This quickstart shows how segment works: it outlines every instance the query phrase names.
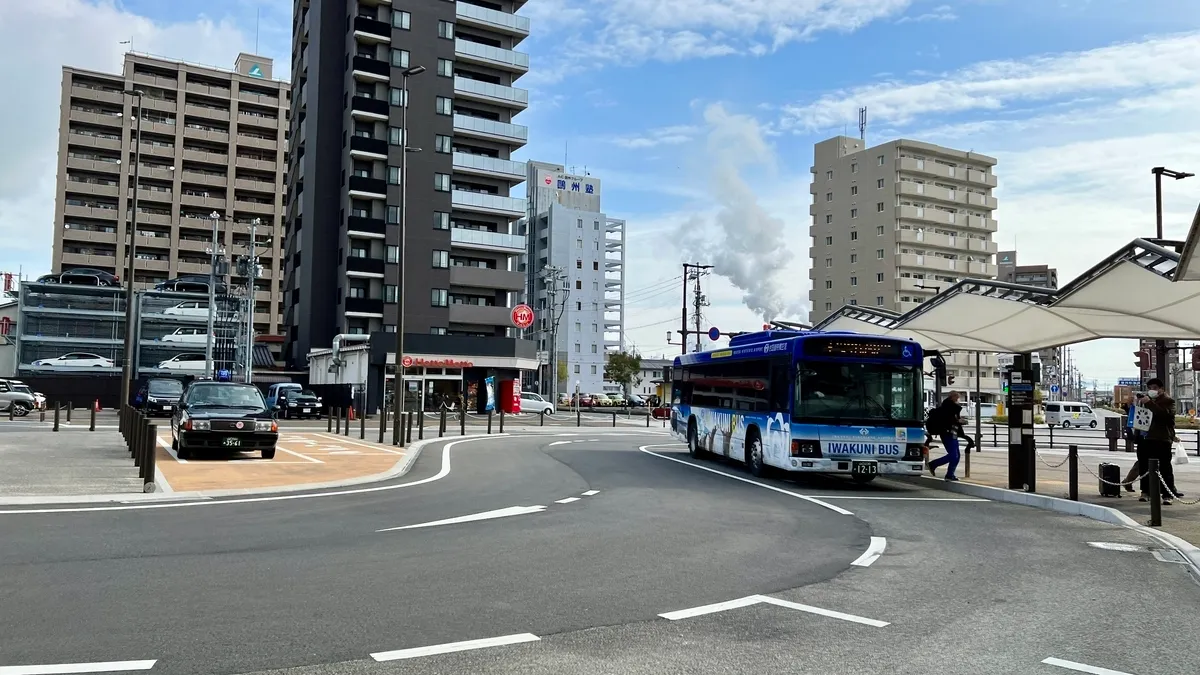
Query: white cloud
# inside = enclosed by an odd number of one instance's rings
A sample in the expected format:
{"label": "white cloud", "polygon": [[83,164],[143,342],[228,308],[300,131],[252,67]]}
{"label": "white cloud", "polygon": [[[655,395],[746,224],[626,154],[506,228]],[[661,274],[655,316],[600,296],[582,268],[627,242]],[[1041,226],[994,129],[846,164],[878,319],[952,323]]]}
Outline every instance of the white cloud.
{"label": "white cloud", "polygon": [[614,144],[625,149],[644,149],[657,147],[663,145],[677,145],[687,143],[693,140],[700,131],[698,127],[691,125],[676,125],[651,130],[641,134],[618,136],[610,140]]}
{"label": "white cloud", "polygon": [[922,22],[939,21],[955,21],[958,17],[949,5],[941,5],[928,12],[913,16],[907,15],[900,18],[896,23]]}
{"label": "white cloud", "polygon": [[0,269],[15,271],[19,264],[29,273],[49,272],[53,227],[53,210],[58,148],[58,125],[63,65],[115,73],[121,72],[124,46],[117,43],[131,39],[137,51],[166,54],[191,61],[232,66],[235,55],[253,45],[236,26],[203,18],[181,23],[158,23],[128,12],[109,0],[40,0],[36,2],[0,2],[0,64],[0,90],[20,93],[21,104],[0,107],[0,145],[5,151],[4,162],[0,163],[0,250]]}

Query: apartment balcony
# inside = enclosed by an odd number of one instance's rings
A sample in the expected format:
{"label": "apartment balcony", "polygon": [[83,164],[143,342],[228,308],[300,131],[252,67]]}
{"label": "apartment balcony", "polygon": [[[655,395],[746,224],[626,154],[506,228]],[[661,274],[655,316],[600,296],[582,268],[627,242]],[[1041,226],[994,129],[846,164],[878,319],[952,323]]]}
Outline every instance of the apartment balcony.
{"label": "apartment balcony", "polygon": [[[995,278],[997,271],[996,266],[988,263],[971,262],[961,259],[956,260],[934,255],[900,254],[897,258],[898,267],[917,268],[922,271],[945,271],[961,277],[972,277]],[[950,285],[944,282],[929,282],[925,284],[933,287]]]}
{"label": "apartment balcony", "polygon": [[481,250],[514,254],[521,254],[526,252],[526,238],[520,235],[516,235],[463,228],[451,228],[451,243],[458,248]]}
{"label": "apartment balcony", "polygon": [[501,179],[517,183],[524,181],[527,176],[526,163],[466,153],[454,152],[452,158],[452,165],[455,172],[460,173]]}
{"label": "apartment balcony", "polygon": [[391,43],[391,27],[388,23],[367,17],[357,16],[353,20],[354,35],[357,40],[366,43]]}
{"label": "apartment balcony", "polygon": [[932,247],[962,251],[970,250],[985,253],[995,253],[996,244],[968,237],[947,235],[932,231],[912,230],[901,229],[897,232],[899,241],[907,243],[917,243]]}
{"label": "apartment balcony", "polygon": [[185,85],[185,91],[189,93],[193,93],[220,98],[229,99],[232,94],[231,89],[227,87],[214,86],[193,81],[187,81]]}
{"label": "apartment balcony", "polygon": [[176,271],[180,274],[201,274],[206,275],[211,273],[211,263],[200,263],[179,261],[176,265]]}
{"label": "apartment balcony", "polygon": [[387,196],[387,184],[383,179],[371,178],[359,176],[349,176],[348,181],[349,192],[351,196],[386,200]]}
{"label": "apartment balcony", "polygon": [[245,147],[258,149],[262,150],[277,151],[278,147],[278,140],[275,138],[263,138],[239,133],[236,138],[236,142],[239,147]]}
{"label": "apartment balcony", "polygon": [[[142,118],[137,120],[137,124],[134,125],[133,131],[135,132],[139,125],[142,132],[149,133],[156,133],[164,135],[175,136],[178,128],[176,124],[166,122],[154,121]],[[211,141],[216,139],[207,139]]]}
{"label": "apartment balcony", "polygon": [[63,229],[63,241],[74,242],[102,243],[109,244],[116,244],[117,237],[116,232],[93,231],[69,228]]}
{"label": "apartment balcony", "polygon": [[381,299],[348,297],[344,299],[344,305],[347,316],[372,317],[382,317],[384,309],[384,301]]}
{"label": "apartment balcony", "polygon": [[346,259],[346,272],[348,276],[352,276],[372,278],[384,278],[385,261],[383,259],[369,258],[351,256]]}
{"label": "apartment balcony", "polygon": [[450,271],[450,282],[451,286],[491,289],[500,289],[510,291],[525,291],[526,276],[523,272],[519,272],[470,266],[451,266]]}
{"label": "apartment balcony", "polygon": [[238,156],[236,160],[236,166],[238,167],[272,172],[276,171],[276,162],[272,161],[257,159],[246,157]]}
{"label": "apartment balcony", "polygon": [[996,242],[972,238],[966,238],[967,250],[974,252],[993,255],[998,252],[998,245]]}
{"label": "apartment balcony", "polygon": [[104,208],[83,206],[68,204],[64,206],[64,215],[70,217],[97,219],[115,221],[120,218],[120,211],[115,208]]}
{"label": "apartment balcony", "polygon": [[459,76],[454,76],[454,92],[456,97],[465,100],[472,100],[512,108],[519,111],[527,109],[529,102],[528,90],[471,79]]}
{"label": "apartment balcony", "polygon": [[76,157],[68,156],[66,162],[67,169],[74,169],[99,172],[119,174],[121,171],[121,163],[87,159]]}
{"label": "apartment balcony", "polygon": [[372,218],[357,216],[349,216],[347,219],[347,227],[348,235],[354,237],[374,239],[382,239],[386,238],[386,224],[384,220],[379,218]]}
{"label": "apartment balcony", "polygon": [[124,119],[123,115],[119,113],[112,114],[88,112],[79,110],[71,109],[68,116],[69,120],[109,127],[119,131],[123,127]]}
{"label": "apartment balcony", "polygon": [[63,253],[61,261],[63,265],[85,266],[89,267],[112,268],[116,267],[116,260],[115,253],[107,255],[89,255],[73,253]]}
{"label": "apartment balcony", "polygon": [[528,128],[524,126],[464,115],[457,114],[453,115],[453,129],[456,135],[478,138],[486,140],[505,142],[519,146],[524,145],[528,140]]}
{"label": "apartment balcony", "polygon": [[[133,81],[138,84],[143,84],[165,89],[173,90],[179,86],[179,82],[177,78],[169,77],[164,77],[138,72],[134,72]],[[131,88],[136,89],[136,87]]]}
{"label": "apartment balcony", "polygon": [[124,102],[124,93],[120,90],[105,90],[73,84],[71,88],[70,96],[90,101],[101,102],[122,105]]}
{"label": "apartment balcony", "polygon": [[70,194],[117,198],[120,193],[120,187],[116,184],[111,185],[102,183],[86,182],[67,179],[64,192]]}
{"label": "apartment balcony", "polygon": [[197,207],[222,211],[226,209],[228,201],[224,198],[208,197],[185,194],[180,194],[180,204],[184,206]]}
{"label": "apartment balcony", "polygon": [[939,290],[950,286],[948,282],[925,279],[919,279],[900,277],[895,280],[897,291],[932,297]]}
{"label": "apartment balcony", "polygon": [[169,226],[173,224],[174,220],[170,213],[150,213],[143,211],[139,208],[136,217],[137,224],[158,225]]}
{"label": "apartment balcony", "polygon": [[390,65],[385,61],[357,55],[352,58],[353,72],[355,79],[368,82],[390,82]]}
{"label": "apartment balcony", "polygon": [[922,184],[909,181],[901,181],[898,185],[897,190],[899,194],[941,202],[960,207],[966,205],[974,206],[983,209],[994,210],[997,203],[995,198],[982,195],[962,189],[949,189],[927,183]]}
{"label": "apartment balcony", "polygon": [[205,240],[187,239],[179,238],[174,243],[175,247],[182,251],[197,252],[207,252],[210,247],[211,243]]}
{"label": "apartment balcony", "polygon": [[174,145],[165,145],[158,143],[151,143],[143,141],[140,145],[140,152],[143,157],[152,157],[167,160],[171,160],[175,159],[176,149]]}
{"label": "apartment balcony", "polygon": [[166,180],[173,180],[176,175],[175,169],[165,167],[149,166],[143,163],[139,169],[139,174],[140,178],[144,178]]}
{"label": "apartment balcony", "polygon": [[275,211],[275,202],[263,203],[251,201],[239,200],[235,200],[234,205],[235,210],[245,212],[267,215],[273,215]]}
{"label": "apartment balcony", "polygon": [[97,148],[113,150],[121,150],[123,145],[122,140],[119,135],[115,138],[110,138],[88,134],[74,132],[70,132],[68,141],[69,145],[82,148]]}
{"label": "apartment balcony", "polygon": [[274,194],[278,188],[274,182],[259,181],[250,179],[236,179],[234,183],[236,189],[252,190],[260,192]]}
{"label": "apartment balcony", "polygon": [[230,119],[230,111],[227,109],[216,109],[211,107],[188,104],[185,104],[184,109],[185,115],[198,117],[211,120],[228,122]]}
{"label": "apartment balcony", "polygon": [[515,219],[525,216],[527,211],[527,201],[523,199],[458,190],[453,190],[452,195],[452,205],[455,209],[472,212],[506,216]]}
{"label": "apartment balcony", "polygon": [[194,139],[225,144],[229,143],[230,137],[229,131],[224,131],[201,129],[193,127],[184,126],[184,137],[190,139]]}
{"label": "apartment balcony", "polygon": [[481,28],[493,32],[514,36],[516,42],[530,35],[530,19],[527,17],[486,8],[466,3],[456,3],[456,19],[459,24]]}
{"label": "apartment balcony", "polygon": [[229,161],[229,157],[227,154],[184,148],[182,154],[182,159],[187,160],[212,164],[227,165]]}
{"label": "apartment balcony", "polygon": [[498,326],[512,326],[511,308],[505,307],[452,303],[449,307],[449,321],[453,323]]}
{"label": "apartment balcony", "polygon": [[388,160],[388,145],[386,141],[381,139],[377,139],[360,136],[350,136],[350,156],[357,157]]}
{"label": "apartment balcony", "polygon": [[379,120],[386,121],[389,116],[389,105],[388,101],[365,97],[356,95],[350,98],[350,102],[351,116],[359,118],[373,120]]}
{"label": "apartment balcony", "polygon": [[970,184],[980,187],[996,187],[997,181],[995,174],[969,169],[965,167],[952,167],[932,160],[920,160],[908,157],[902,157],[897,159],[897,169],[902,172],[947,179]]}
{"label": "apartment balcony", "polygon": [[218,187],[225,188],[228,183],[228,176],[220,175],[184,170],[181,176],[181,182],[186,184]]}
{"label": "apartment balcony", "polygon": [[529,68],[529,54],[468,41],[460,38],[455,38],[455,58],[464,63],[473,63],[521,74],[528,72]]}
{"label": "apartment balcony", "polygon": [[135,259],[135,271],[170,272],[170,261],[166,260],[142,258]]}
{"label": "apartment balcony", "polygon": [[260,94],[255,92],[239,89],[238,96],[239,100],[258,104],[269,107],[279,107],[279,98],[276,96]]}
{"label": "apartment balcony", "polygon": [[278,117],[267,116],[256,111],[252,111],[241,107],[238,112],[237,123],[242,126],[255,127],[265,130],[274,135],[279,125],[279,121]]}

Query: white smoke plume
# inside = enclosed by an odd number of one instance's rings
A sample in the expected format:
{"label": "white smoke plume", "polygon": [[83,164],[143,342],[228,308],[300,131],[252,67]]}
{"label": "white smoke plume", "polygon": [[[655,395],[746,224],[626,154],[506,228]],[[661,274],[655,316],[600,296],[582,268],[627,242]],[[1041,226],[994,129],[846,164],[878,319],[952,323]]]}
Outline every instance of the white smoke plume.
{"label": "white smoke plume", "polygon": [[798,318],[806,319],[809,278],[787,278],[789,266],[796,256],[788,245],[784,221],[764,210],[751,186],[743,176],[743,172],[756,168],[774,171],[775,156],[756,120],[749,116],[732,114],[719,104],[712,104],[705,110],[704,117],[709,127],[706,148],[709,190],[719,209],[711,219],[695,216],[680,224],[677,241],[681,241],[684,254],[697,261],[712,264],[716,274],[725,278],[742,291],[744,305],[767,320]]}

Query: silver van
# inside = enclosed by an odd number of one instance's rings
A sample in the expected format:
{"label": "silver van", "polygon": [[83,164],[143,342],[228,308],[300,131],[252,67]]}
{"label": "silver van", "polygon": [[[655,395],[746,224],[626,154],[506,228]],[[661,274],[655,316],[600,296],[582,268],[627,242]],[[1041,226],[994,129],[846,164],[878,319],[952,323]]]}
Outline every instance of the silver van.
{"label": "silver van", "polygon": [[1065,428],[1074,427],[1086,427],[1095,428],[1098,424],[1098,419],[1091,407],[1081,402],[1061,401],[1044,403],[1046,423],[1051,426],[1061,426]]}

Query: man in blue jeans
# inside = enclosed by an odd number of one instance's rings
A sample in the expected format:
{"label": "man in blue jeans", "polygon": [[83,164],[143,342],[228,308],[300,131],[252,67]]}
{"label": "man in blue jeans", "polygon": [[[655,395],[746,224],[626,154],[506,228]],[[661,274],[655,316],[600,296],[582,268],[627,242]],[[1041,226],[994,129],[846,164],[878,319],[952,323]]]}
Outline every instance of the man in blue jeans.
{"label": "man in blue jeans", "polygon": [[931,412],[928,422],[928,429],[930,433],[939,436],[947,454],[941,458],[929,462],[929,472],[936,477],[936,470],[939,466],[947,465],[945,480],[952,481],[958,480],[955,474],[960,458],[958,438],[956,432],[956,426],[963,422],[961,416],[962,406],[958,403],[960,396],[958,392],[952,391],[938,407]]}

